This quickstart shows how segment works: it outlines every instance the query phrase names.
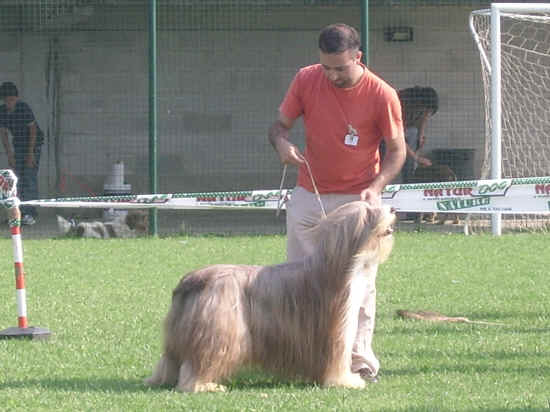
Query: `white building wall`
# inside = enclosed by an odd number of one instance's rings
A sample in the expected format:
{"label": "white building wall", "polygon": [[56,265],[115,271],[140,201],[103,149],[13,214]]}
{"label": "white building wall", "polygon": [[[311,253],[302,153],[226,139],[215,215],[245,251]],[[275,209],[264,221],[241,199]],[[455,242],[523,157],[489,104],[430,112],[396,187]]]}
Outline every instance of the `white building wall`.
{"label": "white building wall", "polygon": [[[222,190],[278,187],[281,166],[267,140],[267,129],[276,116],[276,110],[298,67],[318,62],[317,41],[318,29],[331,21],[344,21],[359,27],[358,8],[350,8],[337,11],[320,9],[298,16],[285,14],[261,15],[255,24],[262,25],[262,20],[281,22],[282,30],[249,30],[237,31],[215,30],[188,31],[183,28],[158,31],[158,111],[159,183],[160,191]],[[45,32],[2,33],[0,37],[0,81],[13,80],[20,86],[22,96],[33,108],[43,129],[58,124],[60,151],[57,160],[53,148],[53,132],[41,164],[41,192],[43,197],[55,192],[55,169],[66,175],[67,194],[83,194],[84,189],[100,193],[105,179],[115,161],[124,160],[127,179],[135,192],[146,192],[148,188],[148,37],[144,29],[145,14],[130,8],[117,14],[97,12],[93,17],[93,24],[111,28],[119,22],[120,30],[89,30],[89,24],[53,35]],[[396,13],[393,8],[381,7],[371,11],[369,66],[396,88],[425,84],[436,88],[440,96],[440,109],[427,130],[427,150],[442,148],[472,148],[479,152],[483,141],[482,90],[479,59],[467,26],[469,10],[461,7],[419,7],[410,13]],[[390,25],[413,26],[415,41],[403,43],[383,41],[383,30]],[[300,124],[293,133],[293,139],[302,145],[301,128]],[[52,60],[52,46],[57,54],[55,74],[49,69]],[[57,111],[50,86],[54,78],[58,100]],[[300,31],[290,29],[298,26],[307,28]]]}

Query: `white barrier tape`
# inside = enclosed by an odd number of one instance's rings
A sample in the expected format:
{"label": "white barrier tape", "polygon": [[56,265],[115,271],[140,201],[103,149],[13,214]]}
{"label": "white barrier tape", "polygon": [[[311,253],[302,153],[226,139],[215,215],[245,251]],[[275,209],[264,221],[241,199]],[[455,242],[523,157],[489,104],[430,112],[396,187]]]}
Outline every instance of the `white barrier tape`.
{"label": "white barrier tape", "polygon": [[[410,185],[387,185],[382,195],[382,202],[402,212],[438,212],[471,213],[550,214],[550,176],[528,178],[430,183]],[[278,190],[270,190],[168,194],[86,197],[36,200],[21,202],[22,205],[30,205],[44,207],[109,208],[117,209],[146,208],[173,209],[214,209],[237,210],[247,209],[256,210],[277,209],[281,200],[284,204],[290,198],[291,190],[285,188],[282,192]]]}

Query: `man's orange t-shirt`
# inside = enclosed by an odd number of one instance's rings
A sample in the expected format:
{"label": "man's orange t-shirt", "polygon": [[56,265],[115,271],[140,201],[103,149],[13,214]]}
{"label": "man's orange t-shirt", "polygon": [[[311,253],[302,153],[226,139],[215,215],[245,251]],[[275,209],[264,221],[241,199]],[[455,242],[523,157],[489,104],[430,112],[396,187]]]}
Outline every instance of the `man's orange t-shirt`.
{"label": "man's orange t-shirt", "polygon": [[[318,189],[320,193],[339,193],[356,194],[367,188],[380,171],[380,159],[379,146],[382,140],[403,139],[403,130],[400,104],[396,91],[384,81],[372,73],[365,67],[364,74],[355,86],[343,89],[335,87],[327,78],[321,65],[317,64],[303,68],[296,74],[279,109],[284,116],[294,120],[303,114],[306,137],[306,148],[304,154],[309,164]],[[299,170],[297,184],[312,192],[314,189],[306,166],[302,165]],[[349,124],[357,133],[358,139],[349,141]]]}

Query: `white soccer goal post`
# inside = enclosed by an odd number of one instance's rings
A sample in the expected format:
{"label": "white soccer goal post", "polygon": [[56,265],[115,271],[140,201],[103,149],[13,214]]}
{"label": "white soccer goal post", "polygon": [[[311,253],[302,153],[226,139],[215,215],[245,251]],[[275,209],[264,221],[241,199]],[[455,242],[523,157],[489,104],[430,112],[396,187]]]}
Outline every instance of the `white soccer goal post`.
{"label": "white soccer goal post", "polygon": [[[474,11],[470,16],[470,28],[480,53],[485,95],[486,131],[485,151],[481,177],[494,179],[524,177],[550,176],[550,3],[493,3],[490,9]],[[500,214],[493,214],[492,219],[492,230],[494,235],[500,235],[502,223]],[[513,216],[514,220],[542,220],[545,227],[548,222],[548,216]]]}

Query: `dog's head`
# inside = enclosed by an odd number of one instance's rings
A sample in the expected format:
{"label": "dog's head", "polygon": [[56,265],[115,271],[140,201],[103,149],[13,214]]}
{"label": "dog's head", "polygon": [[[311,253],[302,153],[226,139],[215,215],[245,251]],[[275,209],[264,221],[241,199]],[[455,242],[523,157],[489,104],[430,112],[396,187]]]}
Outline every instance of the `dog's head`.
{"label": "dog's head", "polygon": [[149,222],[148,216],[148,212],[143,210],[131,210],[127,215],[125,219],[126,223],[130,229],[135,230],[136,233],[141,234],[146,234],[148,230]]}
{"label": "dog's head", "polygon": [[320,245],[326,256],[331,257],[337,260],[344,259],[348,261],[357,258],[363,260],[367,264],[381,263],[387,259],[393,246],[393,227],[396,218],[393,209],[389,206],[374,207],[363,201],[354,201],[346,204],[336,209],[323,220],[318,227],[318,233]]}

